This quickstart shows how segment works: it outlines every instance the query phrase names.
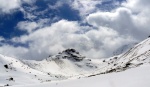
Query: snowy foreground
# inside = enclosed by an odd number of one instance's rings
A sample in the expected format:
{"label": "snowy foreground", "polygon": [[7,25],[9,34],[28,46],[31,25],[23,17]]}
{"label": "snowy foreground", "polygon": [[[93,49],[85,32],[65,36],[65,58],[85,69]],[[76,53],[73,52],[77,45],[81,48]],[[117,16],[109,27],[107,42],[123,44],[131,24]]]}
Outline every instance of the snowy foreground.
{"label": "snowy foreground", "polygon": [[85,58],[85,57],[81,55],[74,49],[68,49],[53,56],[49,56],[49,57],[41,61],[29,60],[22,60],[10,57],[5,56],[0,54],[0,87],[4,87],[8,86],[15,87],[150,87],[150,55],[150,38],[148,38],[130,49],[126,52],[117,56],[112,57],[105,59],[95,59]]}
{"label": "snowy foreground", "polygon": [[29,85],[21,86],[12,86],[15,87],[150,87],[150,65],[146,65],[136,68],[134,68],[127,70],[123,72],[113,73],[104,75],[100,75],[88,78],[76,79],[72,80],[68,80],[59,82],[58,80],[58,82],[44,83]]}

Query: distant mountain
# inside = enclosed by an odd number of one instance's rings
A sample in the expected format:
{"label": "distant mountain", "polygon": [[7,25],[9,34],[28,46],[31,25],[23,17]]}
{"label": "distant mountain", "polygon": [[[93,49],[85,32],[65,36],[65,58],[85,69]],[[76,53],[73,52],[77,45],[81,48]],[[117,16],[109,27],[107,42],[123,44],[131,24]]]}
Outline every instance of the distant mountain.
{"label": "distant mountain", "polygon": [[74,49],[67,49],[53,56],[49,56],[49,57],[41,61],[29,60],[21,60],[5,56],[0,54],[0,86],[20,85],[39,83],[46,82],[57,81],[67,79],[77,78],[88,77],[115,72],[120,72],[128,69],[137,67],[143,65],[150,64],[150,38],[148,38],[130,49],[126,52],[117,56],[112,57],[107,59],[92,59],[86,58]]}

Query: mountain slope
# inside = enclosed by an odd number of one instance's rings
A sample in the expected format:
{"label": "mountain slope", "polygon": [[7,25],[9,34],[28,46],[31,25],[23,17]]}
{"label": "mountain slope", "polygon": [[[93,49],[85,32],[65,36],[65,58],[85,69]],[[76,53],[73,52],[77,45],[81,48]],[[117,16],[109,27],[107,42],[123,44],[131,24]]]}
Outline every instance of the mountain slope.
{"label": "mountain slope", "polygon": [[75,78],[84,77],[84,74],[90,74],[97,69],[98,64],[90,60],[92,59],[87,59],[79,54],[78,52],[74,51],[67,51],[71,49],[69,49],[64,51],[63,52],[56,55],[48,58],[41,61],[29,60],[20,60],[13,58],[1,55],[0,56],[0,86],[7,86],[18,85],[33,84],[45,82],[48,82],[61,80]]}
{"label": "mountain slope", "polygon": [[136,67],[144,64],[150,64],[150,38],[147,39],[136,45],[132,48],[126,52],[117,57],[115,57],[109,60],[111,61],[107,62],[109,63],[109,66],[106,68],[110,71],[120,71],[125,70],[132,67]]}
{"label": "mountain slope", "polygon": [[48,73],[44,73],[37,70],[33,69],[19,60],[14,58],[8,57],[1,55],[0,56],[0,86],[9,85],[21,85],[30,84],[44,82],[42,81],[56,80],[57,78],[49,76],[49,75],[46,74]]}
{"label": "mountain slope", "polygon": [[[57,54],[58,55],[52,56],[50,57],[41,61],[33,61],[25,60],[24,63],[25,63],[29,66],[33,68],[42,72],[48,73],[51,74],[55,74],[55,75],[64,77],[68,78],[82,75],[90,73],[98,69],[99,64],[90,59],[85,58],[85,57],[80,55],[76,50],[72,49],[68,49],[62,52]],[[101,62],[102,61],[97,59],[97,62]]]}
{"label": "mountain slope", "polygon": [[150,70],[150,65],[146,65],[142,66],[135,68],[130,69],[123,72],[113,73],[106,74],[104,75],[100,75],[88,78],[77,79],[71,80],[60,81],[48,83],[38,84],[40,83],[30,85],[22,86],[12,86],[15,87],[150,87],[150,82],[149,84],[150,78],[150,74],[149,76]]}
{"label": "mountain slope", "polygon": [[150,38],[148,38],[135,46],[126,52],[117,56],[105,59],[94,59],[86,58],[83,56],[79,54],[80,53],[73,49],[68,49],[53,56],[49,56],[49,57],[41,61],[29,60],[21,60],[13,58],[0,55],[0,86],[5,86],[12,85],[10,86],[19,85],[26,85],[47,82],[51,82],[69,79],[75,79],[83,77],[90,77],[98,75],[110,73],[115,72],[120,72],[126,70],[130,68],[134,68],[139,66],[150,65]]}

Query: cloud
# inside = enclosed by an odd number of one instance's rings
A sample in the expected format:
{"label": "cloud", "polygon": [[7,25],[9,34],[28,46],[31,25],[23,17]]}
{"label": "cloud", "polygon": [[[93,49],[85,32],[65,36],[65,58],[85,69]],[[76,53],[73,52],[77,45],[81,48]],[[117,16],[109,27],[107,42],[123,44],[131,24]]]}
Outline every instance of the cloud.
{"label": "cloud", "polygon": [[[143,1],[139,0],[135,0],[137,1],[131,0],[127,0],[127,3],[123,2],[125,3],[122,3],[122,5],[128,8],[132,9],[132,11],[136,11],[143,12],[144,10],[148,10],[148,9],[150,6],[150,1],[148,0],[141,0]],[[143,8],[144,8],[144,9],[143,10]]]}
{"label": "cloud", "polygon": [[[74,9],[79,11],[81,17],[85,18],[86,16],[92,13],[99,11],[107,11],[119,6],[120,6],[121,2],[122,1],[116,0],[73,0],[73,2],[69,2],[69,5]],[[69,1],[71,0],[67,0]]]}
{"label": "cloud", "polygon": [[[149,10],[145,10],[149,8],[148,6],[140,5],[138,4],[145,4],[141,2],[138,1],[140,0],[134,1],[135,0],[130,0],[125,3],[123,3],[123,6],[125,7],[120,7],[110,12],[97,12],[89,15],[87,18],[88,23],[96,27],[100,27],[103,26],[111,28],[117,31],[120,35],[129,36],[137,40],[141,40],[145,38],[149,35],[150,29],[149,30],[150,25],[148,24],[150,21],[150,17],[148,15],[150,12]],[[139,5],[140,7],[140,8],[138,7]],[[131,6],[133,5],[134,7]],[[138,10],[139,9],[141,10]]]}
{"label": "cloud", "polygon": [[[18,24],[18,28],[21,30],[25,30],[29,32],[27,35],[23,35],[19,37],[12,38],[11,41],[17,43],[27,44],[28,42],[29,47],[23,47],[21,46],[15,47],[11,45],[5,44],[0,47],[0,53],[8,55],[18,57],[16,58],[35,59],[39,60],[48,57],[48,55],[54,55],[59,52],[68,48],[73,48],[77,49],[80,53],[88,57],[93,58],[99,58],[112,56],[114,51],[118,50],[118,48],[120,48],[124,45],[143,40],[144,39],[148,36],[149,36],[150,29],[149,28],[150,19],[149,15],[150,13],[149,9],[150,3],[148,0],[139,1],[141,0],[126,0],[128,1],[122,3],[120,7],[114,9],[108,12],[99,10],[96,10],[96,12],[90,12],[94,9],[96,9],[95,6],[98,2],[94,4],[94,3],[88,11],[87,7],[88,5],[86,1],[85,2],[80,0],[80,1],[77,0],[75,8],[79,8],[81,2],[81,4],[86,3],[85,7],[81,5],[81,7],[84,11],[85,8],[85,14],[86,12],[90,15],[85,15],[86,19],[79,22],[77,21],[73,21],[65,20],[63,19],[51,24],[48,23],[48,21],[42,22],[42,19],[38,21],[23,21],[19,23]],[[88,23],[90,25],[82,25],[83,21]]]}
{"label": "cloud", "polygon": [[79,10],[81,16],[84,16],[89,14],[96,10],[96,5],[101,3],[103,1],[101,0],[75,0],[69,5],[73,6],[71,7],[75,9],[78,10]]}
{"label": "cloud", "polygon": [[39,25],[35,22],[21,21],[23,22],[19,22],[17,25],[18,29],[26,31],[30,32],[29,33],[36,29],[38,26]]}
{"label": "cloud", "polygon": [[[0,52],[4,54],[5,55],[7,55],[11,57],[17,58],[21,58],[21,55],[24,55],[24,52],[25,54],[28,49],[23,47],[14,47],[10,45],[4,45],[0,47]],[[28,54],[27,57],[29,57]],[[31,57],[31,56],[30,55],[30,57]]]}
{"label": "cloud", "polygon": [[26,32],[30,33],[39,28],[45,27],[49,21],[49,19],[40,19],[35,22],[36,21],[20,21],[17,25],[16,27],[20,30],[24,31],[28,31]]}
{"label": "cloud", "polygon": [[24,3],[26,3],[30,4],[34,2],[36,0],[11,0],[9,1],[5,0],[0,0],[0,12],[5,13],[9,13],[14,12],[14,11],[19,9],[23,7],[20,6]]}
{"label": "cloud", "polygon": [[[64,4],[60,1],[58,1],[53,5],[49,5],[47,6],[51,9],[56,9],[62,6]],[[64,2],[64,1],[63,0],[63,2]]]}
{"label": "cloud", "polygon": [[0,41],[6,40],[2,37],[0,37]]}
{"label": "cloud", "polygon": [[8,1],[4,0],[0,0],[0,11],[8,13],[11,11],[15,9],[18,9],[19,8],[21,4],[20,0],[12,0]]}
{"label": "cloud", "polygon": [[[29,35],[24,35],[20,37],[13,38],[11,41],[26,44],[24,43],[30,42],[28,48],[22,47],[14,47],[9,45],[5,45],[1,47],[1,49],[10,48],[6,50],[0,50],[0,52],[5,54],[21,58],[30,59],[35,59],[39,60],[48,57],[48,55],[55,55],[55,54],[64,50],[68,48],[73,48],[77,49],[80,53],[88,57],[92,58],[96,58],[107,57],[111,55],[112,55],[112,51],[116,50],[117,48],[118,47],[122,46],[122,44],[126,44],[133,41],[132,38],[128,37],[124,37],[119,35],[118,32],[110,28],[104,27],[100,27],[97,29],[93,30],[93,28],[92,27],[82,26],[76,21],[73,21],[61,20],[57,22],[52,24],[52,25],[39,29],[33,32],[29,33]],[[77,33],[80,32],[82,30],[86,30],[84,29],[90,30],[84,33]],[[21,48],[23,50],[20,52]]]}
{"label": "cloud", "polygon": [[[27,42],[32,42],[29,44],[29,48],[27,52],[24,52],[24,55],[21,55],[21,58],[27,58],[27,55],[31,57],[32,56],[33,56],[38,59],[45,57],[46,57],[50,54],[54,54],[65,49],[63,48],[62,43],[67,43],[67,42],[64,37],[65,37],[65,35],[71,34],[76,32],[79,28],[78,27],[78,23],[74,22],[70,22],[65,20],[61,20],[61,21],[55,23],[50,26],[42,28],[43,29],[39,29],[34,32],[30,33],[29,35],[25,35],[21,37],[17,38],[14,38],[13,41],[16,42],[26,43]],[[64,40],[62,39],[63,37],[64,39]]]}
{"label": "cloud", "polygon": [[32,4],[36,2],[36,0],[21,0],[22,2],[23,3]]}
{"label": "cloud", "polygon": [[148,0],[141,0],[143,1],[139,0],[135,0],[137,1],[131,0],[132,1],[128,0],[127,1],[127,3],[123,3],[123,7],[124,6],[132,11],[132,17],[133,15],[132,19],[133,18],[132,20],[134,21],[134,25],[136,26],[136,30],[138,30],[140,32],[138,36],[137,35],[138,38],[142,37],[142,39],[144,35],[145,37],[149,35],[150,29],[149,30],[150,24],[149,26],[150,19],[150,15],[149,17],[150,12],[149,7],[150,9],[150,1]]}
{"label": "cloud", "polygon": [[115,12],[99,12],[91,14],[87,17],[87,19],[88,23],[96,27],[101,27],[101,26],[113,28],[113,29],[117,30],[120,34],[124,34],[125,31],[126,33],[127,34],[134,33],[133,30],[134,29],[136,30],[132,20],[132,15],[129,9],[123,8],[117,8],[119,9],[115,10]]}

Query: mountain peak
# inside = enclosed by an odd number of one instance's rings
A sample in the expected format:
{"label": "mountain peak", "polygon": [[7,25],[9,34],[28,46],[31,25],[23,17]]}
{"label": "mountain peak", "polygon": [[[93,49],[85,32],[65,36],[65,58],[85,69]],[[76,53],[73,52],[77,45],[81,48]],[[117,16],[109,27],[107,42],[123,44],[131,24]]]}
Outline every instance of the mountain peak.
{"label": "mountain peak", "polygon": [[82,61],[85,57],[86,56],[82,56],[79,52],[74,49],[67,49],[59,53],[55,56],[51,56],[50,58],[55,59],[67,59],[75,61]]}
{"label": "mountain peak", "polygon": [[[115,72],[120,72],[128,69],[133,68],[144,65],[149,65],[150,63],[150,38],[149,38],[134,46],[126,52],[117,56],[112,57],[107,59],[90,59],[83,57],[85,56],[80,55],[80,53],[74,49],[67,49],[53,56],[51,56],[45,60],[45,59],[41,61],[29,60],[21,60],[5,56],[4,56],[0,54],[0,71],[1,77],[0,75],[1,82],[0,80],[1,83],[3,82],[2,86],[6,84],[8,84],[8,80],[10,82],[15,82],[11,84],[9,83],[9,85],[16,85],[15,81],[16,82],[20,82],[29,84],[32,81],[36,82],[34,83],[41,82],[45,82],[61,80],[73,78],[76,78],[89,77],[104,74]],[[21,77],[25,75],[27,76],[27,78]],[[8,72],[6,73],[4,75],[4,72]],[[17,75],[15,74],[16,72],[17,74]],[[21,80],[24,79],[26,80]]]}

